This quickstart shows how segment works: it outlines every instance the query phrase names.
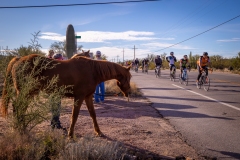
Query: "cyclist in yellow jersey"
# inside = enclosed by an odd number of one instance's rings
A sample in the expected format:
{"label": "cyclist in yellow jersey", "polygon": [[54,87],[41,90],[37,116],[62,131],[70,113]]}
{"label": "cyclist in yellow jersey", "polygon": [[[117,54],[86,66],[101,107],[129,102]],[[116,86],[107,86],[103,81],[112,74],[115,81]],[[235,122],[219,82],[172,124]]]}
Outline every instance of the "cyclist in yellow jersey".
{"label": "cyclist in yellow jersey", "polygon": [[204,51],[203,56],[201,56],[197,62],[197,68],[199,73],[197,79],[197,83],[196,81],[197,85],[202,74],[202,70],[205,70],[207,76],[208,74],[208,67],[207,69],[208,65],[209,65],[211,64],[210,59],[207,52],[205,52]]}

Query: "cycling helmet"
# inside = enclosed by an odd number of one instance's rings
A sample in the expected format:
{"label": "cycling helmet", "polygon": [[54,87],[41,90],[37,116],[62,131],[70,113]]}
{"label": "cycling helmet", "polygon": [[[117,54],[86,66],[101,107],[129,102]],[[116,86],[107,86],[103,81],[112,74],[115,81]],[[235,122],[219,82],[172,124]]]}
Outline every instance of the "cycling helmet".
{"label": "cycling helmet", "polygon": [[63,60],[63,58],[62,54],[58,53],[59,54],[55,54],[53,58],[55,59],[62,60]]}
{"label": "cycling helmet", "polygon": [[207,52],[203,52],[204,57],[205,56],[208,56],[208,53]]}
{"label": "cycling helmet", "polygon": [[170,55],[174,55],[174,52],[170,52]]}
{"label": "cycling helmet", "polygon": [[101,52],[99,51],[97,51],[96,54],[97,57],[101,57]]}

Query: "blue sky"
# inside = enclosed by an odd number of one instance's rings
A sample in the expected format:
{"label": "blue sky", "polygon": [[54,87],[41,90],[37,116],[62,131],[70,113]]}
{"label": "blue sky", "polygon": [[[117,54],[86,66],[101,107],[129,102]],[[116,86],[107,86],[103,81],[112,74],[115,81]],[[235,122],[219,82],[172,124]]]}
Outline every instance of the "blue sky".
{"label": "blue sky", "polygon": [[[47,52],[51,44],[57,41],[64,41],[68,24],[72,24],[77,35],[81,35],[82,39],[78,39],[78,44],[83,46],[83,50],[89,50],[94,53],[99,50],[104,54],[108,56],[108,60],[117,59],[122,60],[124,47],[124,59],[133,59],[134,52],[133,47],[137,48],[135,53],[137,58],[145,58],[149,54],[159,55],[165,53],[169,54],[172,50],[178,59],[191,52],[194,54],[202,54],[205,50],[211,55],[220,55],[224,57],[235,57],[240,50],[240,17],[217,28],[190,40],[170,48],[162,50],[164,48],[182,41],[196,35],[222,23],[236,16],[240,15],[240,0],[163,0],[155,2],[133,3],[121,4],[99,5],[64,7],[38,8],[16,9],[0,9],[0,46],[5,48],[7,45],[9,49],[19,48],[21,45],[28,46],[28,42],[33,38],[31,34],[35,32],[42,31],[39,42],[42,46],[42,51]],[[38,1],[24,0],[26,1],[9,0],[7,1],[1,0],[0,6],[21,6],[40,5],[63,4],[72,4],[102,2],[125,1],[123,0],[83,0],[79,1],[75,0],[62,1],[56,0],[47,1],[47,0]]]}

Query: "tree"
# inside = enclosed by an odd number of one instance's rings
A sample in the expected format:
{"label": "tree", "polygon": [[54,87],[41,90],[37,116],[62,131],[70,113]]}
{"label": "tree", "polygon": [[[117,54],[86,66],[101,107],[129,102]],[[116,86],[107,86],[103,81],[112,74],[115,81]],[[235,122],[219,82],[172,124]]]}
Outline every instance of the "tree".
{"label": "tree", "polygon": [[[66,40],[62,41],[60,41],[52,43],[50,47],[50,49],[54,50],[55,53],[59,53],[63,55],[63,56],[67,56],[66,53]],[[83,46],[82,45],[78,45],[77,47],[77,51],[83,50],[82,49]]]}
{"label": "tree", "polygon": [[39,32],[33,32],[35,33],[31,35],[33,35],[33,39],[31,39],[31,42],[27,42],[31,45],[30,46],[34,52],[41,50],[39,49],[42,48],[41,44],[38,43],[39,37],[41,31],[37,31]]}

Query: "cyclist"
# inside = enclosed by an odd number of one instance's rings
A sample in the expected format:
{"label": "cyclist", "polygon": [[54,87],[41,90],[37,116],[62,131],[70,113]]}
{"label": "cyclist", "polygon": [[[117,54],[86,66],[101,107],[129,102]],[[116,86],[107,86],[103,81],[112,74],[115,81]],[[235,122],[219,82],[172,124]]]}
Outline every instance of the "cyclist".
{"label": "cyclist", "polygon": [[[143,64],[143,68],[145,69],[142,69],[146,71],[146,68],[144,67],[148,67],[149,63],[149,62],[148,58],[145,58],[143,62],[142,61]],[[143,72],[144,72],[144,71],[143,70]]]}
{"label": "cyclist", "polygon": [[170,56],[166,57],[166,59],[169,63],[170,69],[170,74],[172,71],[173,66],[175,68],[174,71],[176,71],[176,68],[174,63],[176,62],[176,57],[174,56],[174,52],[170,52]]}
{"label": "cyclist", "polygon": [[135,61],[134,60],[131,62],[132,66],[132,70],[134,70],[135,65]]}
{"label": "cyclist", "polygon": [[145,58],[145,65],[148,65],[149,61],[148,58]]}
{"label": "cyclist", "polygon": [[138,68],[139,64],[139,61],[137,57],[134,62],[136,68]]}
{"label": "cyclist", "polygon": [[145,61],[145,57],[142,61],[142,72],[144,72]]}
{"label": "cyclist", "polygon": [[183,71],[185,69],[186,69],[189,63],[187,55],[184,55],[182,59],[180,60],[180,64],[181,76]]}
{"label": "cyclist", "polygon": [[203,56],[201,56],[197,62],[197,68],[199,73],[197,79],[196,84],[198,85],[199,80],[202,74],[202,70],[205,70],[206,74],[207,77],[208,73],[208,69],[207,66],[211,64],[210,59],[207,52],[203,52]]}
{"label": "cyclist", "polygon": [[162,62],[162,60],[158,54],[157,57],[155,59],[155,74],[157,71],[156,70],[159,65],[159,68],[161,68]]}

